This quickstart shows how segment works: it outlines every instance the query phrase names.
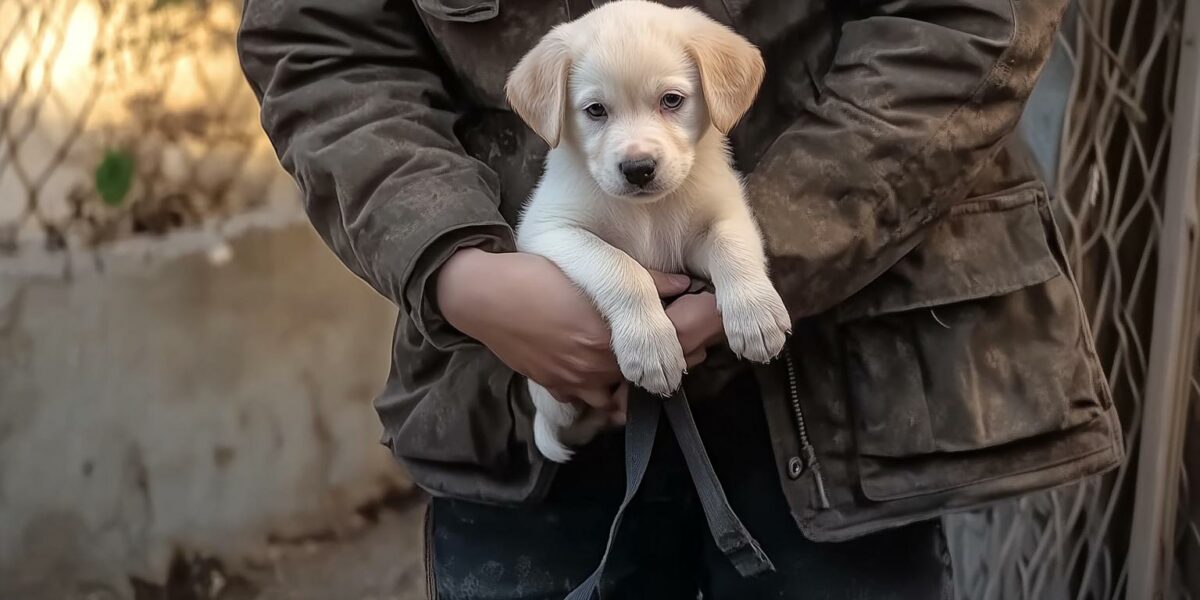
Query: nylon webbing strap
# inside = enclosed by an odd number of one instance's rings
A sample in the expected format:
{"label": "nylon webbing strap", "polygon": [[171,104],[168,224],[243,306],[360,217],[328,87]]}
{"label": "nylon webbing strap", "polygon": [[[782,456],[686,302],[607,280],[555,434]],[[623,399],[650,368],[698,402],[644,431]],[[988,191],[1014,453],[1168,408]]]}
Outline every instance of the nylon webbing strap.
{"label": "nylon webbing strap", "polygon": [[681,392],[664,401],[664,408],[688,467],[712,536],[717,546],[744,578],[775,570],[772,563],[738,518],[729,503],[701,440],[685,395]]}
{"label": "nylon webbing strap", "polygon": [[772,563],[746,529],[730,506],[705,450],[683,390],[665,400],[650,397],[642,390],[633,387],[629,398],[625,442],[626,492],[612,523],[604,553],[596,570],[567,596],[566,600],[590,600],[598,595],[599,585],[625,511],[636,494],[645,475],[653,448],[660,416],[664,409],[686,462],[712,535],[717,546],[731,561],[741,575],[747,577],[774,570]]}
{"label": "nylon webbing strap", "polygon": [[626,510],[641,484],[648,466],[653,448],[662,407],[659,401],[646,396],[644,391],[631,387],[627,411],[625,435],[625,450],[626,490],[623,500],[618,509],[612,523],[604,553],[595,571],[568,595],[566,600],[591,600],[598,592],[599,584],[615,540],[618,529]]}

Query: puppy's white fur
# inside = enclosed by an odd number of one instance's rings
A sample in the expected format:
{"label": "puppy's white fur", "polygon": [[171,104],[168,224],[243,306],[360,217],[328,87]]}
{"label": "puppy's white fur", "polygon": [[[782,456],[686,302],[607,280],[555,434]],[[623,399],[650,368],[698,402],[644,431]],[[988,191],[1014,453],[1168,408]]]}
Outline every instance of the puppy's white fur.
{"label": "puppy's white fur", "polygon": [[[639,0],[624,0],[603,5],[577,20],[554,28],[521,60],[508,79],[507,91],[512,108],[551,146],[544,175],[526,207],[518,231],[518,249],[550,258],[595,304],[612,329],[612,347],[623,375],[632,383],[664,396],[678,388],[686,363],[673,325],[663,310],[647,268],[705,276],[712,282],[729,345],[737,355],[758,362],[768,361],[781,351],[791,320],[769,279],[760,234],[745,201],[741,180],[732,168],[725,135],[751,105],[763,76],[763,62],[757,49],[737,34],[693,9],[674,9]],[[581,406],[557,402],[543,387],[531,381],[529,387],[535,409],[535,442],[546,458],[563,463],[573,455],[569,446],[588,442],[606,421]],[[637,157],[655,161],[653,180],[642,186],[624,176],[621,164]],[[669,94],[684,97],[677,107]]]}

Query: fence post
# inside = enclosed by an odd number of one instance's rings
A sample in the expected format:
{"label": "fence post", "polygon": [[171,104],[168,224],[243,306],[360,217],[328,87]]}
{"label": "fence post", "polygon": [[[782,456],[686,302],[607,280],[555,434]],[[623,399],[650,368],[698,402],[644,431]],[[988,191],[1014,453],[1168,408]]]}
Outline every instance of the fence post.
{"label": "fence post", "polygon": [[1200,167],[1200,0],[1185,1],[1169,160],[1165,180],[1164,210],[1158,252],[1158,267],[1151,346],[1137,474],[1137,484],[1128,560],[1128,584],[1125,597],[1131,600],[1149,600],[1163,597],[1171,572],[1180,467],[1189,394],[1187,388],[1195,350],[1197,275],[1200,256],[1197,222],[1197,205],[1200,200],[1196,174]]}

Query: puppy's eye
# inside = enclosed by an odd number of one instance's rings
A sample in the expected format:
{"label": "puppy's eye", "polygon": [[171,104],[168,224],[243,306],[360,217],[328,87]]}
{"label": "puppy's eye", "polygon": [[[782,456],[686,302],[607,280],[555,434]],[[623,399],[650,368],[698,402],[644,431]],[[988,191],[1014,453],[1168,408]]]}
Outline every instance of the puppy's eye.
{"label": "puppy's eye", "polygon": [[607,114],[606,108],[601,104],[597,103],[593,103],[588,105],[584,108],[584,112],[590,117],[597,120],[604,118]]}
{"label": "puppy's eye", "polygon": [[660,101],[662,107],[667,110],[676,110],[684,103],[684,98],[681,94],[670,92],[663,95]]}

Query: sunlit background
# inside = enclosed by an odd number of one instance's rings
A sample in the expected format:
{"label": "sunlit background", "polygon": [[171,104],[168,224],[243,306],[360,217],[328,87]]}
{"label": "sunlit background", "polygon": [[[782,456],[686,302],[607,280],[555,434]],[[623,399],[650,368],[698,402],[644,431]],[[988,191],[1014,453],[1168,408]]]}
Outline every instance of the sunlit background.
{"label": "sunlit background", "polygon": [[[380,427],[369,403],[385,377],[394,309],[341,267],[306,224],[294,184],[281,170],[257,122],[257,106],[239,70],[233,43],[241,5],[237,0],[0,0],[0,599],[423,599],[421,498],[378,442]],[[1104,478],[947,519],[962,599],[1200,598],[1200,475],[1200,372],[1195,347],[1200,325],[1197,171],[1200,167],[1200,5],[1186,0],[1081,0],[1073,6],[1020,129],[1054,190],[1056,211],[1132,451],[1128,464]]]}
{"label": "sunlit background", "polygon": [[369,403],[385,378],[393,310],[334,260],[305,222],[294,183],[281,170],[257,120],[257,107],[240,71],[233,45],[241,3],[230,0],[0,0],[0,598],[400,598],[417,597],[422,588],[418,507],[387,511],[412,493],[403,473],[378,442],[381,429]]}

